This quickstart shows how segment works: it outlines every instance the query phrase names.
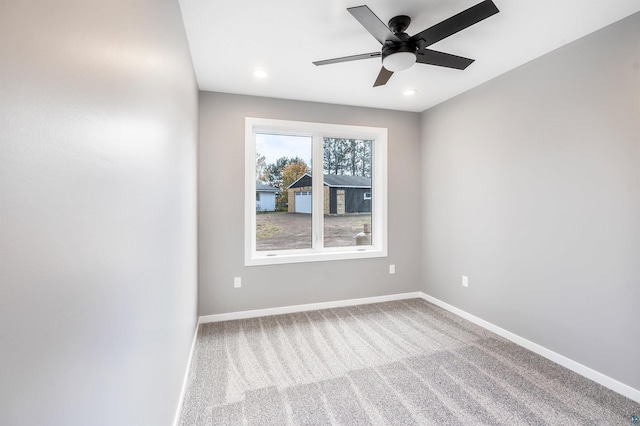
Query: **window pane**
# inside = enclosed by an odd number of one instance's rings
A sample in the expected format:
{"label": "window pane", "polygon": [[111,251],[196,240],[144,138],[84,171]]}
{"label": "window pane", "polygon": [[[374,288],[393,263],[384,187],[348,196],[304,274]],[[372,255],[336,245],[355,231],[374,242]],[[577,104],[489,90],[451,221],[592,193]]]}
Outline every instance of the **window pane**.
{"label": "window pane", "polygon": [[256,134],[256,251],[266,251],[311,248],[312,241],[311,220],[311,168],[312,138],[308,137],[268,134]]}
{"label": "window pane", "polygon": [[346,247],[360,245],[371,245],[372,201],[374,195],[372,185],[372,140],[363,140],[325,137],[323,142],[324,214],[324,247]]}

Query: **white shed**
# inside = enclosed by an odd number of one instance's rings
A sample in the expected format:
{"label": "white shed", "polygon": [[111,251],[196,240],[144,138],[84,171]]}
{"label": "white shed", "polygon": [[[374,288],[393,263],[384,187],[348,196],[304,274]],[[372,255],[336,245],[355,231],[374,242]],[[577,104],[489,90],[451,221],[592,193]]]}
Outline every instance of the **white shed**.
{"label": "white shed", "polygon": [[276,196],[280,191],[279,189],[268,185],[260,184],[256,184],[256,211],[276,211]]}

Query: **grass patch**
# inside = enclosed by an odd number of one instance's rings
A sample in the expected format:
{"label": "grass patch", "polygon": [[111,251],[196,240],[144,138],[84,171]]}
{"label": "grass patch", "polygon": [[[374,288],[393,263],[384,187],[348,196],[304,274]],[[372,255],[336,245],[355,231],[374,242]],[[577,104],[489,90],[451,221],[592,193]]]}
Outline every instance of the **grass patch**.
{"label": "grass patch", "polygon": [[281,227],[276,225],[265,223],[260,223],[256,225],[256,239],[268,238],[278,233],[281,229]]}
{"label": "grass patch", "polygon": [[351,221],[351,230],[354,231],[362,231],[363,229],[364,224],[370,224],[371,222],[371,218],[369,217],[365,217],[367,218],[358,219]]}

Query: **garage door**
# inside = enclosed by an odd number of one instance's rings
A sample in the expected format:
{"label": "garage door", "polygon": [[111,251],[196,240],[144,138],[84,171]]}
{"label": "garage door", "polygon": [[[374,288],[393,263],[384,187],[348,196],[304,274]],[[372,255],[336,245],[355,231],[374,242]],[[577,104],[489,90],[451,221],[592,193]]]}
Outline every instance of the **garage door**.
{"label": "garage door", "polygon": [[295,213],[306,213],[310,214],[312,211],[312,195],[311,191],[303,191],[295,193]]}

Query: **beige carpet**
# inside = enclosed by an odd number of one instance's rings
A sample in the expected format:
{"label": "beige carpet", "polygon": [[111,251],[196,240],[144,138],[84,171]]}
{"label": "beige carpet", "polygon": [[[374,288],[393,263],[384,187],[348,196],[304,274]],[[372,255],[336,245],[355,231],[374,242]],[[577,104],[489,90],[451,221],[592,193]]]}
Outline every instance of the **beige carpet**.
{"label": "beige carpet", "polygon": [[207,324],[200,326],[179,425],[182,425],[542,425],[630,425],[632,414],[640,415],[640,405],[421,299],[399,301]]}

